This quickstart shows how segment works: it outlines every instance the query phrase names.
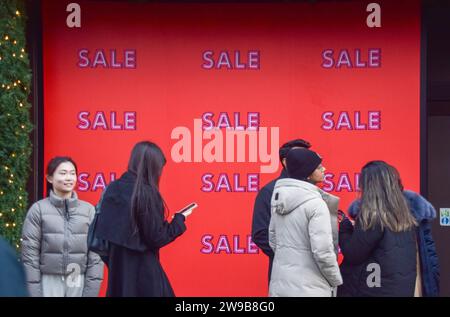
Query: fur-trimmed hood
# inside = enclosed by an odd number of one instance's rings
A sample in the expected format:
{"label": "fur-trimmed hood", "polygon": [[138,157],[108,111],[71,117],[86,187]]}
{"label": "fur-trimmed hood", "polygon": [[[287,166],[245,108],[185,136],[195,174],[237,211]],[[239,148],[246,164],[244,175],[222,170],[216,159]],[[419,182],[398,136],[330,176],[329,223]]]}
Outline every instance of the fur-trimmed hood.
{"label": "fur-trimmed hood", "polygon": [[[404,190],[403,193],[406,199],[411,211],[418,222],[420,222],[425,219],[430,220],[436,218],[436,211],[432,205],[425,198],[418,194],[412,191]],[[350,216],[353,218],[356,218],[360,210],[360,198],[351,203],[348,211]]]}

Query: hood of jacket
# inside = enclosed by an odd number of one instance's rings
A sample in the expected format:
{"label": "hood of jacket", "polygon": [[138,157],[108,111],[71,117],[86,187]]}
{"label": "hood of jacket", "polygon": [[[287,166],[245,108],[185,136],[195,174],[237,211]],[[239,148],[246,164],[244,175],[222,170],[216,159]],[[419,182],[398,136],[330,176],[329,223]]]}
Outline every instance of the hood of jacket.
{"label": "hood of jacket", "polygon": [[322,198],[318,188],[314,185],[307,182],[285,177],[284,179],[280,179],[276,182],[271,203],[272,211],[280,215],[287,215],[302,205],[312,200]]}
{"label": "hood of jacket", "polygon": [[[433,206],[425,198],[418,194],[412,191],[404,190],[403,194],[407,202],[411,212],[414,216],[417,221],[419,222],[423,220],[430,220],[436,218],[436,212]],[[352,218],[356,218],[360,210],[360,199],[356,199],[350,206],[349,209],[349,214]]]}

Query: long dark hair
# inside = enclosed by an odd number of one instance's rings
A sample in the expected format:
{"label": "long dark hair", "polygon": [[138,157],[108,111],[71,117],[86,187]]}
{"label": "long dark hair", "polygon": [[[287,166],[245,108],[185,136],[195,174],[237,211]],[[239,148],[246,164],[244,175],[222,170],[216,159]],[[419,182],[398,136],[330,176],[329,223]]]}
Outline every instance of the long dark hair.
{"label": "long dark hair", "polygon": [[133,191],[131,201],[131,216],[135,234],[139,229],[139,214],[143,214],[150,217],[159,216],[167,217],[166,213],[167,207],[159,191],[159,183],[163,167],[167,163],[162,151],[156,144],[148,141],[143,141],[136,144],[132,150],[128,165],[128,171],[136,176],[136,180]]}
{"label": "long dark hair", "polygon": [[[74,165],[76,174],[78,175],[77,165],[76,164],[72,158],[65,156],[56,156],[50,160],[47,166],[46,173],[47,176],[53,176],[54,173],[61,163],[69,162]],[[46,179],[47,191],[47,197],[50,196],[50,191],[54,190],[53,189],[53,185],[47,180]]]}
{"label": "long dark hair", "polygon": [[386,227],[394,232],[405,232],[418,225],[410,211],[405,198],[402,192],[403,188],[399,173],[396,168],[383,161],[371,161],[364,166],[362,170],[360,179],[361,195],[361,211],[358,219],[361,223],[363,230],[367,230],[378,224],[383,229]]}

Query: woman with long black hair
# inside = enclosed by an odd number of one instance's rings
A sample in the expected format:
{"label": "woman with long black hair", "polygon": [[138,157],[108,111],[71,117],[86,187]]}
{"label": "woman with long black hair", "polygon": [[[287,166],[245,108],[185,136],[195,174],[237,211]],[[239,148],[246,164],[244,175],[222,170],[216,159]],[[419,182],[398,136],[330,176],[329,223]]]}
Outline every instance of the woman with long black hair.
{"label": "woman with long black hair", "polygon": [[129,160],[128,169],[118,180],[111,183],[104,194],[101,206],[101,213],[97,221],[96,236],[109,242],[109,254],[106,263],[108,267],[108,279],[107,296],[122,297],[146,296],[153,297],[168,297],[175,296],[174,292],[159,260],[159,249],[173,241],[186,230],[185,219],[189,213],[176,213],[171,223],[166,221],[167,207],[159,191],[159,182],[166,160],[160,148],[152,142],[143,141],[136,144],[133,149]]}

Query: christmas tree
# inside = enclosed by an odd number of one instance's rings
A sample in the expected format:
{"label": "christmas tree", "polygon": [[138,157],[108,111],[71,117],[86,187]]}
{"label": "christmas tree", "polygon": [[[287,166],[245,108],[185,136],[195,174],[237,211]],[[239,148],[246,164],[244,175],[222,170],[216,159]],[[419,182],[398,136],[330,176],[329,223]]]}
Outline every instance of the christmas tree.
{"label": "christmas tree", "polygon": [[0,235],[10,242],[14,247],[19,248],[21,230],[28,203],[28,198],[26,186],[30,170],[30,157],[32,148],[29,136],[32,129],[29,114],[31,105],[28,101],[30,90],[31,74],[28,56],[25,50],[26,39],[25,32],[26,28],[25,5],[24,1],[18,0],[1,0],[0,5]]}

